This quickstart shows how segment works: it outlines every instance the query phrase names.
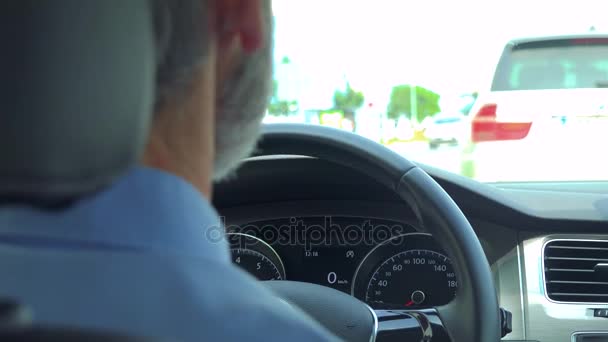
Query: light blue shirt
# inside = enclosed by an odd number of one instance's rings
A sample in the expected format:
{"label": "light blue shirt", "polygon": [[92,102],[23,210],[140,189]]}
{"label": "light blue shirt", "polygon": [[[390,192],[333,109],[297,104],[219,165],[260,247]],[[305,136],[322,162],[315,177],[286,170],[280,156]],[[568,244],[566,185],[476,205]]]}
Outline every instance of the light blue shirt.
{"label": "light blue shirt", "polygon": [[18,299],[32,310],[35,323],[75,326],[143,336],[171,338],[181,341],[219,341],[236,340],[285,341],[324,341],[333,339],[327,331],[299,310],[275,297],[255,279],[232,265],[218,214],[193,186],[178,177],[150,168],[137,168],[110,187],[63,210],[46,211],[24,207],[3,207],[0,211],[0,295]]}

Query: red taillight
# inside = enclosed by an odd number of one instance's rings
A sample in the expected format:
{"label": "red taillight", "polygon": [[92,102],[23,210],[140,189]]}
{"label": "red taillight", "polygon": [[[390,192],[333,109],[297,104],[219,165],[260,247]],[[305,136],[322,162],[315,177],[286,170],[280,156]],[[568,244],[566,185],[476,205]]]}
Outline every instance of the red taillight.
{"label": "red taillight", "polygon": [[532,123],[530,122],[498,122],[496,119],[497,104],[487,104],[482,106],[472,121],[472,135],[471,137],[473,142],[495,141],[506,140],[517,140],[525,138],[529,133]]}

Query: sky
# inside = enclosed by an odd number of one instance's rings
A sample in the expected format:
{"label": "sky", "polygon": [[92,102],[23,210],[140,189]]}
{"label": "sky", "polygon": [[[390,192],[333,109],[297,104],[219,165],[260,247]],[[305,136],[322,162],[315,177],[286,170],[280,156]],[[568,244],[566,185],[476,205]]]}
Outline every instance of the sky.
{"label": "sky", "polygon": [[334,90],[348,80],[354,88],[363,91],[369,101],[386,102],[392,86],[400,84],[418,84],[446,96],[475,91],[482,91],[488,87],[495,66],[506,42],[517,37],[551,34],[584,33],[593,25],[600,32],[608,32],[608,0],[459,0],[274,0],[273,7],[275,18],[275,59],[279,60],[286,55],[292,61],[291,66],[276,71],[289,77],[294,82],[287,82],[291,92],[305,97],[312,102],[330,101]]}

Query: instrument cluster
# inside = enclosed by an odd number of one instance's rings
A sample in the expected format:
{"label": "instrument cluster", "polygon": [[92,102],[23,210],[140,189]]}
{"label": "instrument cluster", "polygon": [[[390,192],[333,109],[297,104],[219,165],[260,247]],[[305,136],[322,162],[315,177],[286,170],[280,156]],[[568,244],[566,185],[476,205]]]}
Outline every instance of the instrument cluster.
{"label": "instrument cluster", "polygon": [[331,287],[354,296],[376,309],[417,309],[446,304],[455,297],[458,281],[450,260],[441,249],[432,236],[417,232],[413,226],[405,223],[375,218],[326,216],[322,217],[292,217],[228,227],[228,238],[234,263],[262,281],[289,280],[313,283]]}

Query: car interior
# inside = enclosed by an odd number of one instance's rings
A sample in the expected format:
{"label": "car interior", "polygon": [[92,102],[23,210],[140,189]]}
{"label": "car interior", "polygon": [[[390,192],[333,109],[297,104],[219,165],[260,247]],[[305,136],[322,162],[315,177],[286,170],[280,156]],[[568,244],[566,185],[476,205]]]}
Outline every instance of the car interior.
{"label": "car interior", "polygon": [[[512,315],[508,328],[502,330],[503,340],[518,341],[550,341],[567,340],[575,332],[588,331],[598,342],[602,340],[606,322],[602,316],[606,307],[601,274],[594,266],[605,257],[606,237],[603,233],[606,229],[603,187],[598,184],[582,189],[572,184],[519,184],[487,185],[426,165],[418,165],[444,190],[465,215],[481,244],[484,254],[475,256],[491,264],[491,278],[478,291],[494,286],[500,307]],[[436,216],[446,207],[421,201],[422,197],[413,194],[417,187],[406,187],[406,196],[413,196],[411,201],[396,196],[393,184],[383,182],[382,169],[360,171],[357,158],[346,157],[342,160],[330,160],[326,156],[329,147],[323,143],[310,150],[294,149],[285,134],[285,143],[273,145],[275,132],[295,129],[288,125],[281,127],[268,127],[260,149],[262,155],[248,159],[235,180],[218,185],[215,203],[226,220],[229,231],[245,227],[251,222],[265,222],[271,228],[279,218],[294,217],[312,220],[316,217],[334,218],[337,222],[344,217],[366,220],[391,220],[405,224],[412,232],[431,232],[437,244],[434,248],[454,258],[450,249],[457,244],[447,232],[431,231],[438,226],[432,214],[424,214],[422,206],[430,205]],[[339,288],[329,283],[325,276],[332,270],[349,280],[355,266],[343,253],[344,248],[334,247],[337,253],[329,253],[332,247],[321,246],[316,261],[300,261],[307,269],[305,273],[292,270],[294,279]],[[380,319],[378,340],[392,340],[392,335],[403,337]],[[287,278],[291,280],[288,267],[289,247],[281,254],[286,261]],[[477,321],[465,319],[461,314],[459,328]],[[272,159],[266,156],[267,151],[280,149]],[[411,312],[393,308],[376,312]],[[441,340],[437,333],[444,328],[435,327],[434,340]],[[585,278],[580,278],[586,268],[593,272]],[[299,253],[302,246],[293,246],[291,253]],[[462,298],[460,284],[455,296]],[[409,278],[408,282],[416,284],[416,280]],[[554,263],[548,268],[547,259]],[[558,253],[553,256],[546,255],[554,251]],[[474,238],[466,237],[466,244]],[[317,275],[313,267],[320,268]],[[468,340],[472,335],[460,337]],[[497,317],[495,322],[505,322]],[[418,285],[425,286],[422,279]]]}
{"label": "car interior", "polygon": [[[444,170],[413,161],[369,139],[334,128],[296,124],[266,124],[255,155],[245,160],[235,176],[215,185],[213,203],[224,220],[234,260],[287,302],[297,306],[341,339],[348,341],[451,341],[461,342],[514,341],[608,341],[608,204],[606,183],[519,183],[485,184]],[[146,0],[84,2],[65,0],[43,2],[28,0],[1,3],[0,37],[4,47],[0,65],[3,77],[0,135],[0,195],[3,205],[26,205],[57,211],[113,183],[128,169],[138,162],[149,126],[154,86],[154,42]],[[92,331],[76,326],[51,326],[36,324],[36,303],[25,303],[11,295],[9,285],[0,286],[0,341],[162,341],[154,336],[125,336],[113,331]],[[97,251],[90,257],[61,253],[41,255],[27,248],[11,247],[0,236],[0,267],[15,285],[33,286],[45,276],[52,285],[53,269],[73,270],[73,277],[90,276],[94,282],[94,272],[105,256]],[[288,244],[280,242],[292,233],[299,237]],[[45,299],[45,287],[40,286],[40,301]]]}

